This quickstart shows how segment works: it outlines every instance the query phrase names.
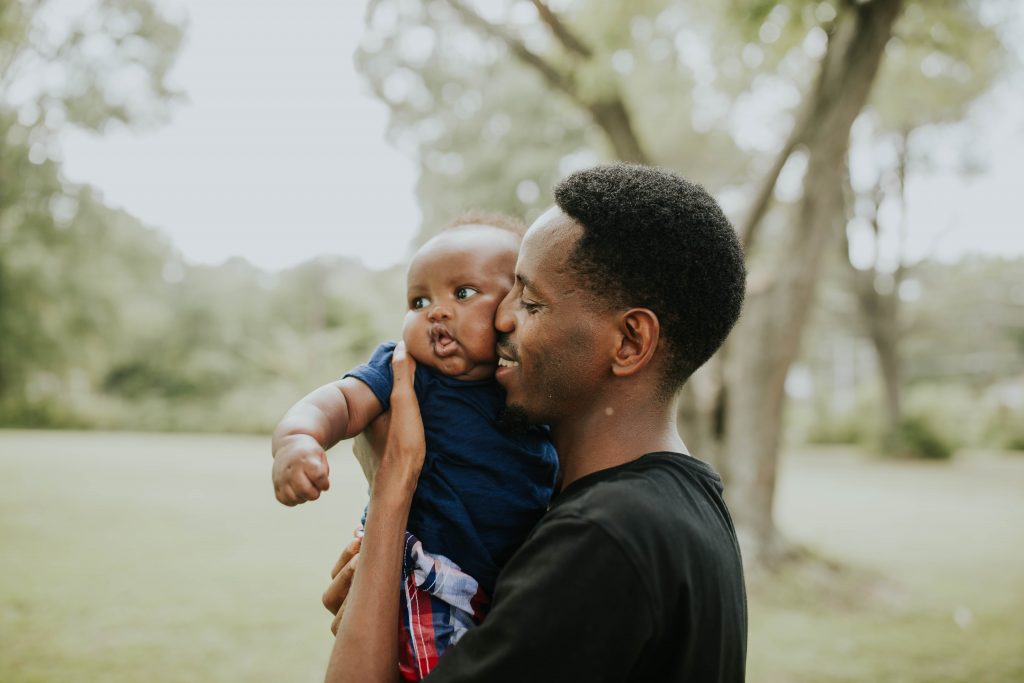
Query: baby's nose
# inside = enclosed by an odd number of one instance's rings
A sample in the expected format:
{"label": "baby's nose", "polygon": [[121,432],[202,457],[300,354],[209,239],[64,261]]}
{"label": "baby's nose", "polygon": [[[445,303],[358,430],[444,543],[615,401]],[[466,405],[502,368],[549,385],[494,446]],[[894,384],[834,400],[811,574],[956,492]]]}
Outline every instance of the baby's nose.
{"label": "baby's nose", "polygon": [[432,307],[428,313],[428,318],[433,321],[445,319],[450,319],[451,315],[450,309],[446,306],[438,304]]}

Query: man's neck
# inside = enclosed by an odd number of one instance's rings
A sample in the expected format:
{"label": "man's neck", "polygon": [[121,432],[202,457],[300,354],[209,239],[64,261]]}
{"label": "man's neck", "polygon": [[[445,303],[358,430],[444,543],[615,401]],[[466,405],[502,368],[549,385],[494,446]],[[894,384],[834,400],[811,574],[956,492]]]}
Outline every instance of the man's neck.
{"label": "man's neck", "polygon": [[552,439],[559,456],[562,489],[585,475],[633,461],[647,453],[660,451],[687,452],[675,426],[675,401],[654,401],[650,397],[632,396],[626,393],[618,393],[614,398],[594,401],[588,409],[573,415],[571,419],[552,424]]}

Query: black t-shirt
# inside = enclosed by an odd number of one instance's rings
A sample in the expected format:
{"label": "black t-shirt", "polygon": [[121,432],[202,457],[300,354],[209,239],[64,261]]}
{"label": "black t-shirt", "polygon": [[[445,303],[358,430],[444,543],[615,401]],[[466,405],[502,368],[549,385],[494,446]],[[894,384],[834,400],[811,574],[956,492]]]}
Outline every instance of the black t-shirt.
{"label": "black t-shirt", "polygon": [[709,466],[689,456],[673,453],[651,453],[624,465],[594,473],[572,483],[553,502],[549,510],[499,575],[492,610],[482,625],[469,631],[441,660],[427,680],[436,681],[632,681],[740,682],[744,680],[747,625],[746,598],[739,550],[732,522],[722,497],[722,481]]}

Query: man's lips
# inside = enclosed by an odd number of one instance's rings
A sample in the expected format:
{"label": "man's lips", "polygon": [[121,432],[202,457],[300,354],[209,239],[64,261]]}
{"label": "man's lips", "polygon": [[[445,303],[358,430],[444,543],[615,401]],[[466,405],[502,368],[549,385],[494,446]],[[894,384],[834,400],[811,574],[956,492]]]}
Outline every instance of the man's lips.
{"label": "man's lips", "polygon": [[498,355],[498,366],[495,372],[495,379],[501,381],[508,378],[519,369],[519,362]]}
{"label": "man's lips", "polygon": [[509,375],[519,367],[519,362],[514,348],[504,340],[496,347],[497,361],[498,366],[495,373],[495,379],[500,379]]}
{"label": "man's lips", "polygon": [[518,355],[514,346],[505,336],[500,338],[496,348],[496,354],[498,358],[498,367],[514,367],[519,366]]}

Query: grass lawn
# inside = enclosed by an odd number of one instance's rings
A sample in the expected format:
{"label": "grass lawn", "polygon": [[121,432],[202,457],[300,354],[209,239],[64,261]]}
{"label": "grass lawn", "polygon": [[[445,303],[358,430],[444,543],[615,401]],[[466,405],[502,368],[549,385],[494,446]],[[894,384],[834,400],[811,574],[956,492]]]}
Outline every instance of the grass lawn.
{"label": "grass lawn", "polygon": [[767,580],[751,582],[749,680],[759,683],[877,681],[897,683],[1017,683],[1024,682],[1024,458],[1019,455],[966,454],[951,463],[891,462],[868,459],[850,450],[792,454],[784,460],[777,492],[777,521],[788,536],[840,564],[835,570],[822,565],[800,566]]}
{"label": "grass lawn", "polygon": [[[0,431],[0,682],[321,681],[331,641],[328,615],[318,603],[328,572],[365,503],[365,486],[357,464],[342,447],[332,457],[332,490],[320,501],[289,510],[276,503],[269,484],[269,439],[249,437]],[[840,563],[839,569],[817,562],[752,582],[749,680],[756,683],[856,681],[955,682],[1024,681],[1024,458],[972,456],[947,464],[878,463],[845,451],[791,454],[781,467],[777,509],[778,522],[791,538]]]}

